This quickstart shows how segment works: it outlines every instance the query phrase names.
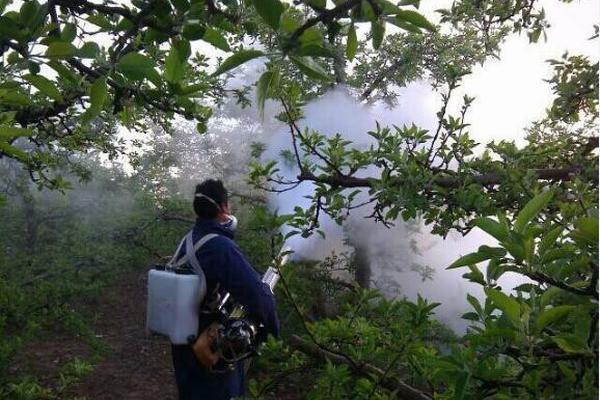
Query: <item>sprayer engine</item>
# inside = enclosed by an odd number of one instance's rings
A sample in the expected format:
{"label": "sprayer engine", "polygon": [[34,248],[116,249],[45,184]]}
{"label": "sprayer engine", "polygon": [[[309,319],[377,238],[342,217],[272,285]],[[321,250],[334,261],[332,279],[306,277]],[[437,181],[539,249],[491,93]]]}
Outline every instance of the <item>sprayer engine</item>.
{"label": "sprayer engine", "polygon": [[[215,310],[213,310],[217,317],[218,323],[216,340],[211,345],[212,350],[219,355],[221,365],[216,369],[212,369],[217,373],[220,369],[224,372],[233,369],[237,362],[259,354],[258,349],[261,342],[260,337],[263,326],[258,324],[247,316],[243,306],[238,303],[231,297],[229,293],[225,293],[219,300]],[[263,276],[262,281],[267,284],[272,292],[279,279],[279,275],[275,268],[269,267]]]}

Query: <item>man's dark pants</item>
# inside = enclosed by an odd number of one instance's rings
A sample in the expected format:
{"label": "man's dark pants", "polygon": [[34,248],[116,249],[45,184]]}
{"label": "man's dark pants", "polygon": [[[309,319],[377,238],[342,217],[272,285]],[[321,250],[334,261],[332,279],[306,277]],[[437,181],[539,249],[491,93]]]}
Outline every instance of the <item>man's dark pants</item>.
{"label": "man's dark pants", "polygon": [[242,362],[238,362],[235,370],[227,373],[212,373],[206,370],[198,361],[189,345],[172,345],[172,354],[176,380],[179,396],[179,400],[229,400],[236,397],[242,396],[244,392],[244,370]]}

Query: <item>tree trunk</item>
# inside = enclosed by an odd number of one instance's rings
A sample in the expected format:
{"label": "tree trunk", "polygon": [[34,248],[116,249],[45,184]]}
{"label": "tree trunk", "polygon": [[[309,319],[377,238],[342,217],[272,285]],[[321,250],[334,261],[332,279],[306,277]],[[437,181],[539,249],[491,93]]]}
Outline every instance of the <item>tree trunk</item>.
{"label": "tree trunk", "polygon": [[370,263],[368,258],[367,247],[360,243],[356,243],[352,238],[349,242],[354,248],[353,263],[355,267],[355,279],[359,286],[364,289],[368,289],[370,287],[371,275],[371,270]]}

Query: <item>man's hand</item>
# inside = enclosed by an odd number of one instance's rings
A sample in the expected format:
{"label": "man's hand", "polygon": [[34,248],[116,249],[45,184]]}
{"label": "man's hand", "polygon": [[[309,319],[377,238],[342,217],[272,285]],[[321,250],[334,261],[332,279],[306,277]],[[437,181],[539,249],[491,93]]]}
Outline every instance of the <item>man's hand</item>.
{"label": "man's hand", "polygon": [[205,368],[210,369],[218,362],[219,356],[213,349],[213,344],[217,338],[218,333],[217,329],[218,325],[216,323],[211,325],[203,331],[196,341],[192,346],[193,351],[196,357]]}

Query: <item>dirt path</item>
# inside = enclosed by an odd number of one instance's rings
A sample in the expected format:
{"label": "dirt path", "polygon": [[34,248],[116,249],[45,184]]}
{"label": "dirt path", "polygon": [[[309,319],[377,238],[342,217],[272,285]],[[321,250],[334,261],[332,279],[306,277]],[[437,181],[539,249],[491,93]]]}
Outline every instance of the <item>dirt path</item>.
{"label": "dirt path", "polygon": [[127,399],[135,400],[142,399],[153,399],[176,400],[176,392],[171,361],[170,345],[164,339],[148,336],[145,331],[145,309],[146,271],[137,270],[125,274],[116,282],[108,287],[100,297],[94,301],[93,310],[97,316],[94,326],[97,334],[101,336],[109,348],[108,354],[95,366],[94,371],[83,379],[80,383],[69,392],[76,396],[83,396],[90,400]]}

